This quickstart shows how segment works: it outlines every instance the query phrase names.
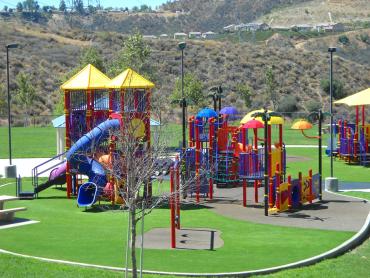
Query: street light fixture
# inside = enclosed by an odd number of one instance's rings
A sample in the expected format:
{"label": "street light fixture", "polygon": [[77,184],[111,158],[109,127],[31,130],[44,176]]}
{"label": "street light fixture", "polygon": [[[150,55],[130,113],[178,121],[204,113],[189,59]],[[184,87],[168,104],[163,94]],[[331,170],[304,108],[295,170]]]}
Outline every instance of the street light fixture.
{"label": "street light fixture", "polygon": [[336,47],[330,47],[329,46],[328,51],[330,54],[330,177],[333,177],[333,53],[337,51]]}
{"label": "street light fixture", "polygon": [[10,91],[9,70],[9,49],[17,48],[19,44],[9,44],[7,45],[6,46],[6,55],[7,75],[7,100],[8,120],[8,137],[9,157],[9,165],[11,166],[6,167],[5,172],[6,176],[9,177],[16,177],[16,165],[12,166],[12,156],[11,135],[11,100]]}

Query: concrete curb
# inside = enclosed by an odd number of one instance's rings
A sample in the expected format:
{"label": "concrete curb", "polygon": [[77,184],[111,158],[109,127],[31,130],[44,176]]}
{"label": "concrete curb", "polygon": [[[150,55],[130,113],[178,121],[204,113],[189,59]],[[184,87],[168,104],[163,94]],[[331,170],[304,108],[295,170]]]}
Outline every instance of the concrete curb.
{"label": "concrete curb", "polygon": [[325,190],[325,192],[328,192],[335,195],[343,197],[344,195],[344,197],[353,198],[364,202],[365,203],[369,203],[369,201],[367,199],[359,197],[353,196],[342,194],[339,192],[346,192],[351,191],[353,190],[344,191],[338,190],[340,191],[336,192]]}
{"label": "concrete curb", "polygon": [[[246,276],[268,274],[283,270],[307,266],[315,264],[323,260],[337,257],[353,249],[358,246],[370,236],[370,211],[365,222],[361,229],[351,238],[340,245],[324,253],[307,259],[292,263],[275,267],[256,270],[236,272],[220,273],[190,273],[166,272],[145,270],[142,272],[148,274],[167,275],[177,276],[198,277],[225,277]],[[30,258],[42,261],[85,267],[89,267],[114,271],[124,271],[124,268],[98,265],[68,261],[52,259],[21,254],[0,249],[0,253],[2,253],[26,258]]]}

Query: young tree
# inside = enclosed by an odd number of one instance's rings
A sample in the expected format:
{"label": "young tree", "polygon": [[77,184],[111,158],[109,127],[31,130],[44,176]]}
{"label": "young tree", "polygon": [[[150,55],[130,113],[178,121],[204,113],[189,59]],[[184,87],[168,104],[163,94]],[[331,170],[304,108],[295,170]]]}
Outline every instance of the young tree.
{"label": "young tree", "polygon": [[105,72],[105,67],[103,59],[100,52],[99,51],[96,47],[91,47],[84,49],[83,52],[82,51],[79,61],[79,69],[83,68],[84,67],[88,64],[91,64],[101,71]]}
{"label": "young tree", "polygon": [[269,67],[266,72],[265,74],[266,94],[267,99],[269,99],[273,110],[275,110],[278,106],[279,97],[278,94],[278,84],[275,78],[275,75],[272,67]]}
{"label": "young tree", "polygon": [[251,97],[252,93],[250,88],[247,84],[243,84],[239,83],[238,85],[237,83],[236,90],[237,92],[243,100],[245,104],[246,107],[249,107],[251,104]]}
{"label": "young tree", "polygon": [[[193,106],[197,108],[202,108],[205,104],[205,97],[203,93],[203,83],[192,73],[186,73],[184,77],[184,96],[187,100],[189,104],[189,105]],[[181,77],[176,80],[175,88],[171,96],[172,101],[175,102],[181,99],[182,97],[182,87],[181,89],[182,84]]]}
{"label": "young tree", "polygon": [[5,115],[6,113],[7,101],[7,97],[5,89],[3,85],[1,83],[0,86],[0,115]]}
{"label": "young tree", "polygon": [[142,35],[139,31],[135,31],[132,35],[125,39],[122,50],[118,53],[118,57],[116,57],[115,61],[111,66],[109,71],[112,75],[116,75],[120,73],[124,70],[128,68],[132,68],[134,70],[147,77],[151,77],[152,69],[151,65],[148,61],[151,53],[151,50],[149,46],[144,40]]}
{"label": "young tree", "polygon": [[6,4],[3,8],[4,11],[7,12],[8,12],[8,6]]}
{"label": "young tree", "polygon": [[59,6],[59,11],[66,13],[64,12],[66,12],[66,4],[64,0],[61,0]]}
{"label": "young tree", "polygon": [[73,3],[74,8],[78,14],[83,15],[85,14],[84,5],[83,0],[74,0],[74,5]]}
{"label": "young tree", "polygon": [[35,89],[31,83],[30,77],[26,74],[22,73],[19,73],[16,77],[17,93],[16,97],[20,103],[23,107],[25,114],[25,118],[24,125],[26,126],[29,124],[30,116],[34,102],[38,97]]}
{"label": "young tree", "polygon": [[22,12],[23,10],[23,4],[20,2],[18,2],[16,6],[17,13],[18,12]]}

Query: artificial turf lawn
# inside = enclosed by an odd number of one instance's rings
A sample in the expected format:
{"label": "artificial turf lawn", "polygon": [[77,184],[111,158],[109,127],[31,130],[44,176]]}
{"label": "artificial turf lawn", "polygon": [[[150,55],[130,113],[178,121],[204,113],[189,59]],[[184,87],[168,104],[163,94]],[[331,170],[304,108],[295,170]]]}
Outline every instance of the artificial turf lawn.
{"label": "artificial turf lawn", "polygon": [[351,191],[347,191],[349,192],[340,192],[340,194],[343,194],[349,196],[357,197],[365,199],[370,201],[370,192]]}
{"label": "artificial turf lawn", "polygon": [[[343,232],[296,228],[257,224],[232,219],[219,215],[204,207],[191,207],[182,211],[182,227],[213,228],[221,231],[225,246],[214,251],[200,250],[145,250],[144,269],[155,270],[185,272],[216,272],[239,271],[269,267],[284,264],[306,258],[326,251],[336,246],[352,236],[353,232]],[[40,223],[6,230],[0,230],[0,248],[20,253],[58,259],[114,266],[123,266],[127,215],[121,211],[90,212],[77,208],[75,200],[65,200],[65,191],[51,188],[40,194],[40,198],[32,201],[16,201],[7,203],[7,207],[26,206],[28,211],[16,214],[17,216],[41,221]],[[155,227],[169,227],[169,210],[165,208],[158,208],[149,216],[145,220],[145,231]],[[11,185],[0,188],[0,194],[15,194]]]}
{"label": "artificial turf lawn", "polygon": [[[51,127],[12,127],[12,151],[13,158],[46,158],[56,156],[56,129],[50,126]],[[173,148],[179,148],[179,142],[182,140],[181,125],[170,123],[162,127],[161,136],[165,141],[166,146]],[[290,124],[286,124],[284,127],[284,143],[290,145],[313,145],[317,144],[317,140],[309,140],[302,136],[299,131],[293,130],[290,129]],[[0,127],[0,148],[0,158],[8,158],[8,131],[7,127]],[[277,141],[278,132],[277,127],[273,125],[273,142]],[[316,135],[316,128],[305,132],[309,135]],[[260,130],[260,137],[263,137],[262,130]],[[155,128],[153,128],[153,135],[155,132]],[[327,141],[324,139],[323,144]]]}
{"label": "artificial turf lawn", "polygon": [[[110,277],[108,278],[122,277],[122,273],[118,272],[102,270],[98,270],[91,268],[87,268],[50,263],[7,255],[0,253],[0,277],[6,278],[31,277],[57,278],[62,277]],[[356,249],[337,258],[323,261],[312,266],[301,268],[288,270],[268,275],[262,277],[280,278],[291,277],[325,277],[329,278],[346,277],[350,278],[355,277],[368,277],[370,261],[370,240],[368,240]],[[143,276],[147,278],[155,278],[164,276],[148,275]]]}

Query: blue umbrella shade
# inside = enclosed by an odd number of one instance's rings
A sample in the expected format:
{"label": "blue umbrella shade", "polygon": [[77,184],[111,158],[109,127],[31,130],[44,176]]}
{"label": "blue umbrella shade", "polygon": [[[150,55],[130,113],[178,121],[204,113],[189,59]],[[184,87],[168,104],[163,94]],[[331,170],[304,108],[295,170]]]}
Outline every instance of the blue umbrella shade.
{"label": "blue umbrella shade", "polygon": [[196,117],[196,118],[200,119],[198,118],[204,118],[208,119],[214,117],[214,118],[218,116],[217,112],[212,109],[208,108],[205,108],[198,112],[198,113]]}
{"label": "blue umbrella shade", "polygon": [[239,113],[237,109],[235,107],[229,106],[231,107],[224,107],[224,108],[220,110],[220,114],[228,115],[228,117],[230,120],[234,120],[238,118]]}

